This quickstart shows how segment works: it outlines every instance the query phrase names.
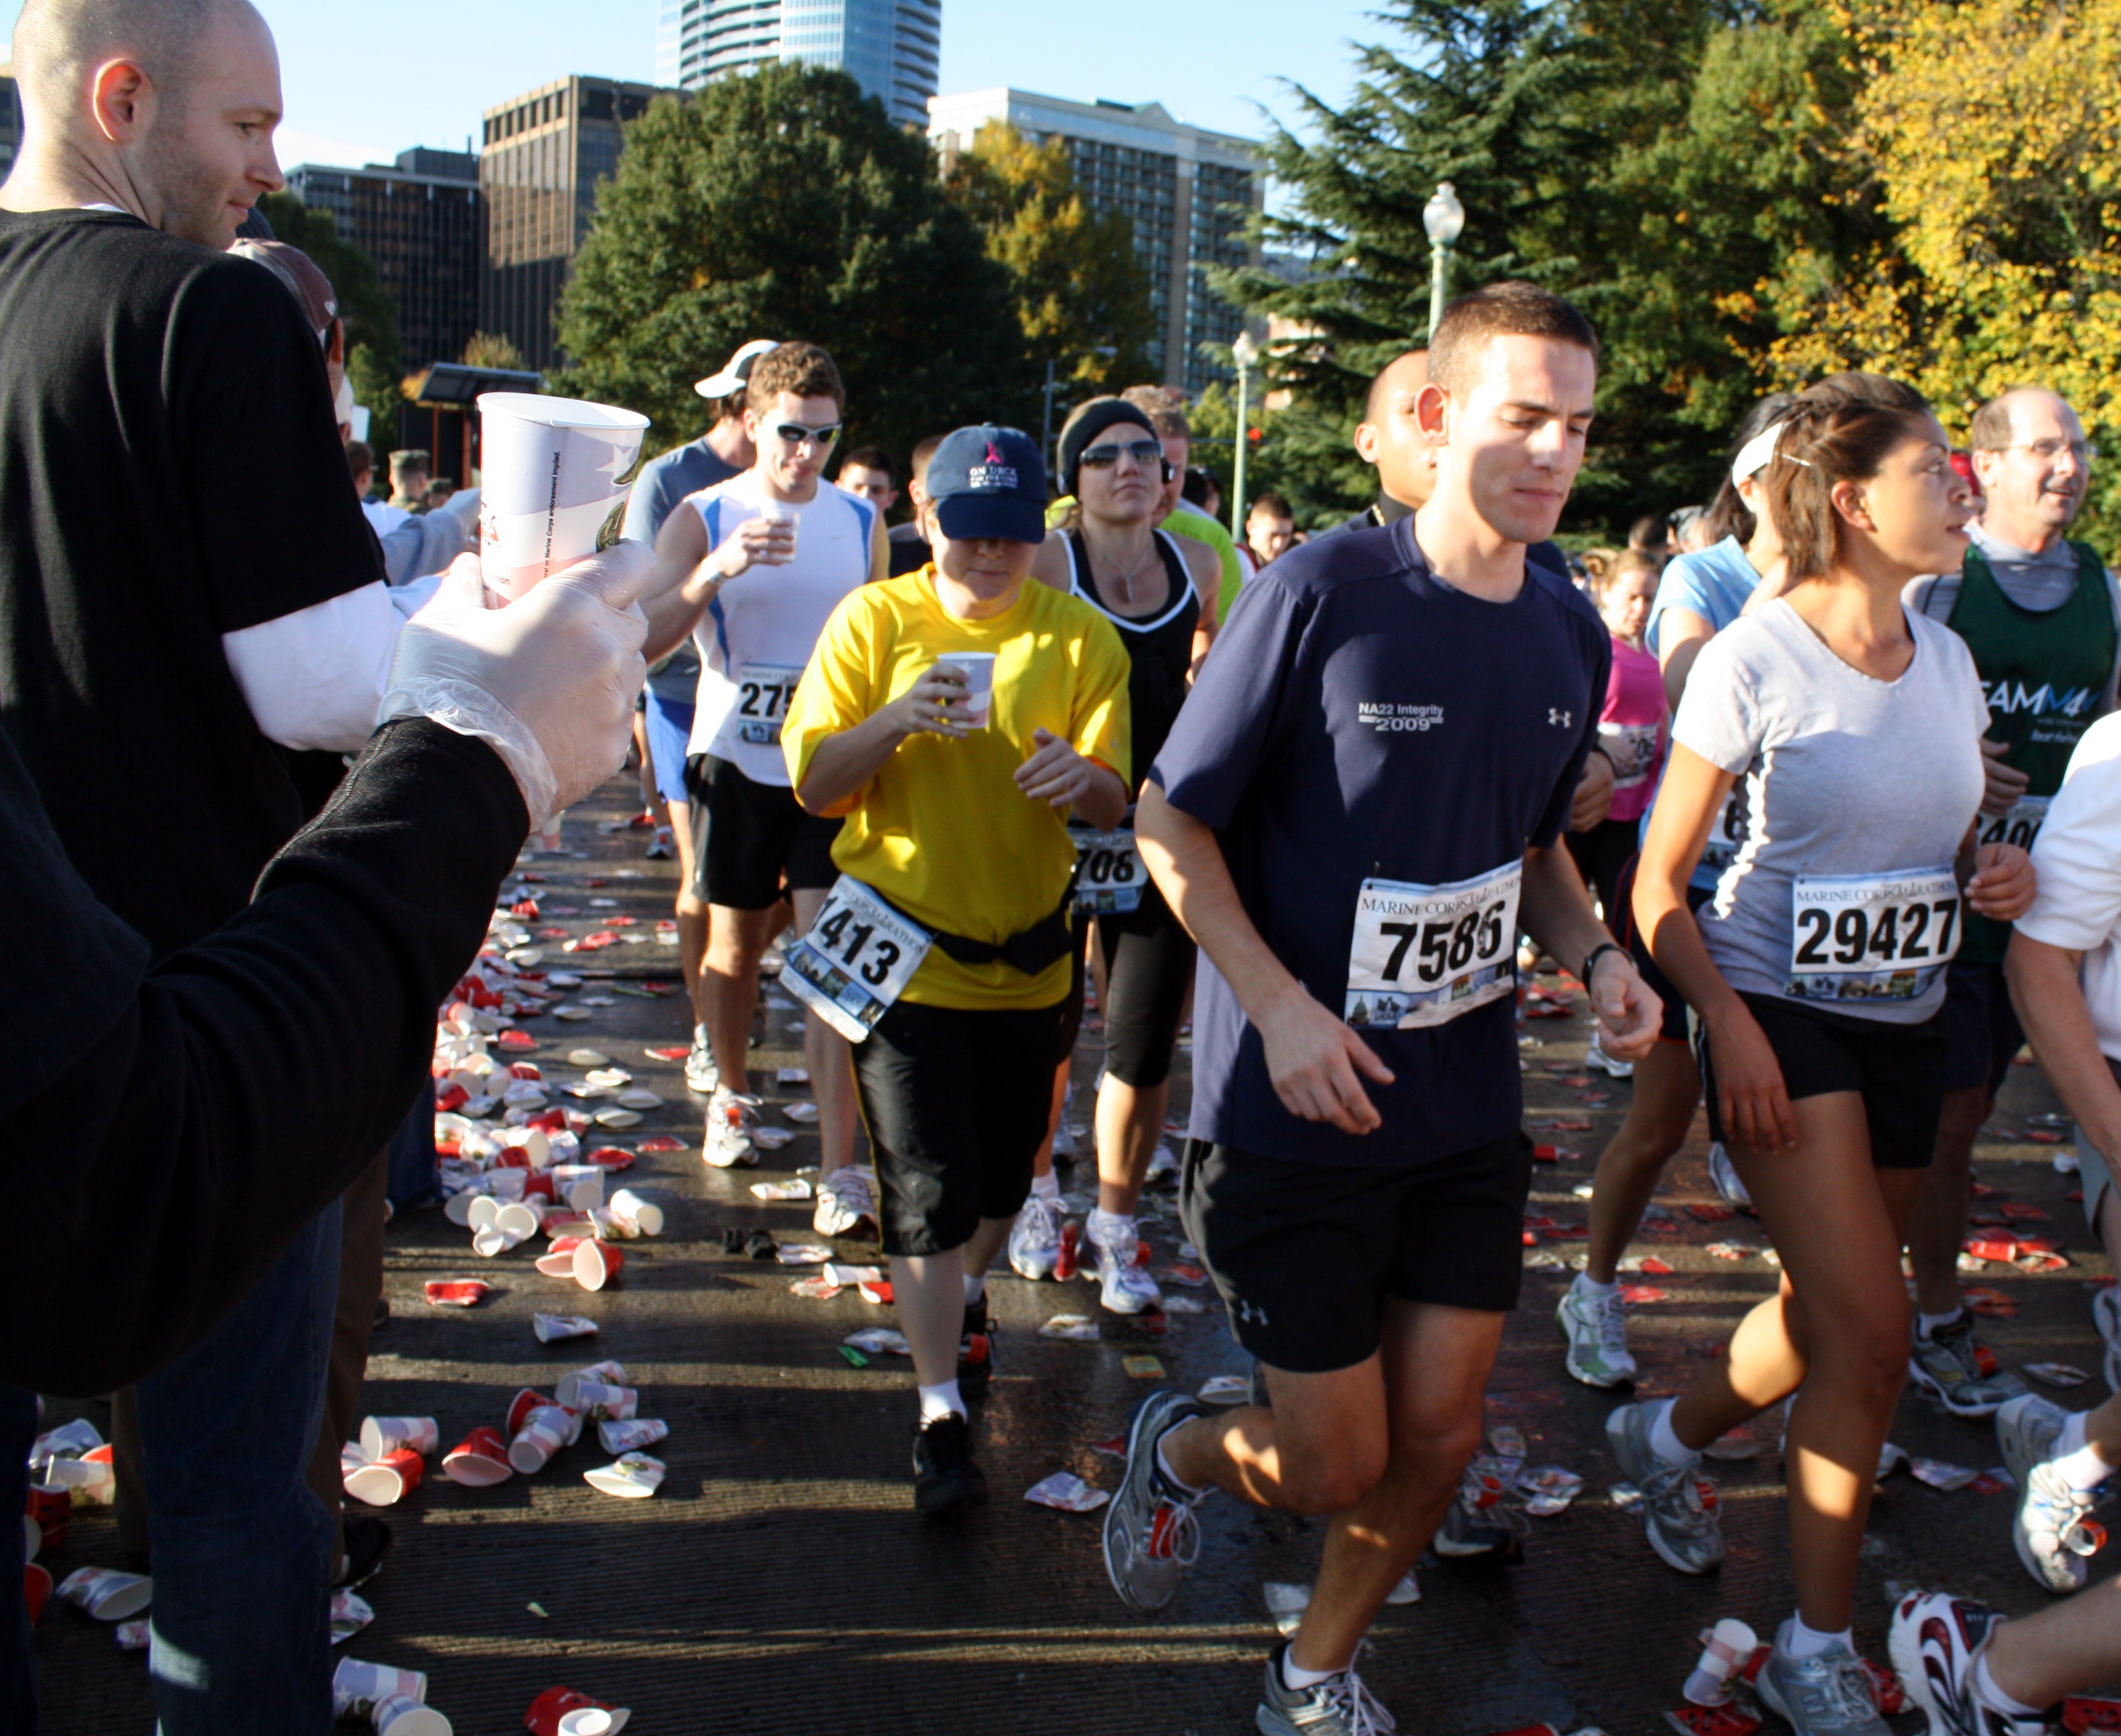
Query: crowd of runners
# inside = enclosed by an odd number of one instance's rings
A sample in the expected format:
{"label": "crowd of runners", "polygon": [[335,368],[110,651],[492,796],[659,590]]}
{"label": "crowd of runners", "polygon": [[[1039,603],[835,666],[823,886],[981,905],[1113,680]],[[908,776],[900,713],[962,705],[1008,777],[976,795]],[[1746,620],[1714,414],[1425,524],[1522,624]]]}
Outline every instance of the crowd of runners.
{"label": "crowd of runners", "polygon": [[[237,233],[274,170],[272,43],[247,5],[30,3],[14,44],[30,135],[0,202],[0,906],[16,989],[0,1001],[0,1125],[11,1155],[65,1149],[24,1183],[44,1233],[12,1263],[0,1449],[19,1479],[43,1392],[123,1392],[118,1469],[156,1577],[152,1674],[165,1733],[320,1730],[327,1589],[372,1573],[387,1540],[338,1515],[335,1484],[380,1281],[383,1150],[413,1109],[442,998],[464,971],[525,836],[617,771],[628,723],[669,833],[707,1165],[755,1164],[759,1107],[747,1059],[764,973],[801,1003],[821,1147],[815,1230],[882,1249],[914,1371],[911,1507],[963,1524],[986,1496],[974,1417],[1000,1358],[986,1290],[997,1262],[1042,1281],[1080,1260],[1114,1314],[1159,1309],[1136,1217],[1150,1175],[1177,1168],[1183,1225],[1256,1371],[1241,1404],[1157,1391],[1135,1412],[1101,1543],[1115,1596],[1140,1613],[1181,1601],[1210,1496],[1326,1521],[1310,1603],[1264,1665],[1256,1724],[1269,1736],[1373,1736],[1396,1726],[1356,1670],[1364,1637],[1425,1551],[1474,1556],[1508,1541],[1468,1469],[1520,1267],[1532,1151],[1521,1125],[1520,982],[1546,959],[1579,983],[1597,1021],[1590,1063],[1633,1084],[1625,1125],[1597,1161],[1584,1263],[1558,1304],[1559,1365],[1620,1395],[1634,1377],[1620,1263],[1667,1164],[1705,1106],[1715,1186],[1770,1238],[1782,1279],[1679,1397],[1616,1404],[1606,1435],[1657,1557],[1691,1575],[1724,1561],[1708,1447],[1783,1402],[1792,1606],[1758,1674],[1760,1697],[1802,1736],[1885,1729],[1850,1609],[1874,1478],[1905,1385],[1995,1435],[2016,1485],[2016,1554],[2053,1607],[2016,1622],[1940,1592],[1909,1594],[1893,1617],[1891,1661],[1937,1736],[2026,1736],[2121,1669],[2112,1584],[2090,1584],[2100,1488],[2121,1459],[2121,1303],[2094,1293],[2110,1399],[2072,1412],[2035,1394],[1980,1341],[1959,1289],[1974,1137],[2027,1040],[2075,1122],[2091,1232],[2121,1261],[2121,584],[2071,529],[2095,457],[2070,404],[2032,384],[1980,406],[1962,451],[1910,385],[1853,371],[1758,404],[1706,509],[1573,562],[1555,542],[1594,419],[1599,339],[1569,302],[1522,282],[1478,289],[1376,377],[1355,439],[1380,496],[1348,525],[1302,537],[1278,497],[1251,505],[1242,544],[1202,509],[1182,399],[1154,386],[1077,404],[1051,451],[972,404],[910,458],[842,444],[862,387],[799,334],[751,341],[700,385],[712,426],[642,469],[616,546],[502,608],[480,593],[465,507],[387,547],[349,487],[343,329],[314,264]],[[1103,1023],[1082,1240],[1061,1206],[1070,1066],[1092,993]],[[0,1558],[0,1723],[35,1727],[16,1567]],[[176,837],[148,857],[113,774],[147,762]],[[1182,1151],[1163,1143],[1175,1056],[1191,1019],[1192,1101]],[[202,486],[203,466],[240,443],[259,469],[240,506]]]}

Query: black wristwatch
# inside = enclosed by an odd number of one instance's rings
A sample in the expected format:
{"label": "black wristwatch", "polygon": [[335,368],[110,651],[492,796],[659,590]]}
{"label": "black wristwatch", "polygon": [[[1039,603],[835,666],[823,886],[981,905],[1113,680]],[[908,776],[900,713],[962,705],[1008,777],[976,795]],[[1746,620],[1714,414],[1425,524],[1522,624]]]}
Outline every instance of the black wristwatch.
{"label": "black wristwatch", "polygon": [[1603,955],[1609,952],[1625,954],[1627,949],[1610,940],[1593,948],[1585,959],[1580,979],[1587,995],[1590,990],[1596,964]]}

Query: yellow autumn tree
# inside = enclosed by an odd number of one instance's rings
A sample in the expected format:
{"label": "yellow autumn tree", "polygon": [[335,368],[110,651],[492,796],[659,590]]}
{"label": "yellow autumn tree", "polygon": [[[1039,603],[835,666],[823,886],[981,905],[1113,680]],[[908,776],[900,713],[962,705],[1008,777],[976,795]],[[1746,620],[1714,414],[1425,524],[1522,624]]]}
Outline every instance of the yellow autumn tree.
{"label": "yellow autumn tree", "polygon": [[[2121,445],[2121,0],[1830,0],[1838,21],[1857,45],[1865,71],[1846,145],[1853,185],[1867,182],[1894,236],[1835,277],[1787,279],[1777,307],[1784,332],[1764,358],[1783,383],[1799,383],[1835,367],[1866,366],[1904,377],[1923,390],[1956,432],[1980,401],[2015,384],[2043,382],[2067,395],[2110,453]],[[2111,548],[2121,527],[2121,464],[2095,474],[2086,529]]]}

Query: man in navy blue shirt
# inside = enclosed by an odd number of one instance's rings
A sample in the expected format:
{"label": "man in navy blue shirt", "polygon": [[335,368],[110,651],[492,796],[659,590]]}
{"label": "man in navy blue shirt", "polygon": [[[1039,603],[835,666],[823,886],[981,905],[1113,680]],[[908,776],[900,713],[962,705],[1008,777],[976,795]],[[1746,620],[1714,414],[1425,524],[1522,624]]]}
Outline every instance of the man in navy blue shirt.
{"label": "man in navy blue shirt", "polygon": [[1662,1009],[1601,924],[1560,840],[1607,684],[1611,639],[1589,604],[1525,552],[1551,534],[1582,460],[1597,379],[1597,337],[1574,307],[1528,284],[1504,283],[1454,302],[1438,328],[1416,414],[1440,455],[1437,490],[1411,518],[1295,548],[1248,585],[1144,786],[1136,820],[1144,860],[1204,953],[1196,999],[1194,1113],[1184,1186],[1185,1218],[1274,1402],[1210,1416],[1182,1395],[1154,1394],[1135,1418],[1126,1480],[1105,1525],[1106,1563],[1122,1598],[1144,1610],[1167,1603],[1197,1547],[1194,1505],[1215,1486],[1261,1505],[1331,1518],[1320,1576],[1300,1629],[1270,1662],[1258,1720],[1263,1732],[1337,1736],[1382,1715],[1350,1666],[1362,1635],[1443,1519],[1482,1435],[1482,1392],[1517,1290],[1531,1149],[1522,1132],[1513,957],[1519,926],[1583,974],[1614,1054],[1646,1051]]}

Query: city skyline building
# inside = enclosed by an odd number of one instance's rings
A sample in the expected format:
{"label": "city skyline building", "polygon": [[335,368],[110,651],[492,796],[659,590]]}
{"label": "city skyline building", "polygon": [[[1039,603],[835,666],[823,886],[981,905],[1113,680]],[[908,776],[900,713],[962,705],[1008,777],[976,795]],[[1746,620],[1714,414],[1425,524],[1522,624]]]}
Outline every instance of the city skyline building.
{"label": "city skyline building", "polygon": [[985,125],[1004,122],[1037,142],[1058,138],[1065,142],[1079,190],[1093,212],[1125,215],[1133,223],[1136,250],[1148,273],[1158,334],[1150,352],[1165,383],[1193,394],[1232,374],[1202,353],[1201,345],[1228,346],[1245,324],[1242,314],[1209,287],[1208,267],[1258,265],[1264,254],[1246,233],[1248,220],[1264,208],[1266,175],[1265,157],[1256,142],[1177,121],[1160,103],[1084,102],[1001,87],[936,97],[929,103],[929,134],[946,172]]}
{"label": "city skyline building", "polygon": [[417,147],[399,153],[394,166],[371,163],[358,168],[302,162],[287,171],[287,189],[309,207],[331,212],[339,236],[359,247],[375,263],[380,283],[396,304],[400,365],[408,371],[459,357],[479,322],[480,259],[485,241],[484,209],[479,183],[479,159],[473,153]]}
{"label": "city skyline building", "polygon": [[838,68],[852,76],[865,94],[880,99],[894,122],[916,129],[927,126],[930,102],[939,89],[941,0],[658,0],[657,78],[664,85],[696,90],[716,77],[742,74],[776,62],[793,61]]}

